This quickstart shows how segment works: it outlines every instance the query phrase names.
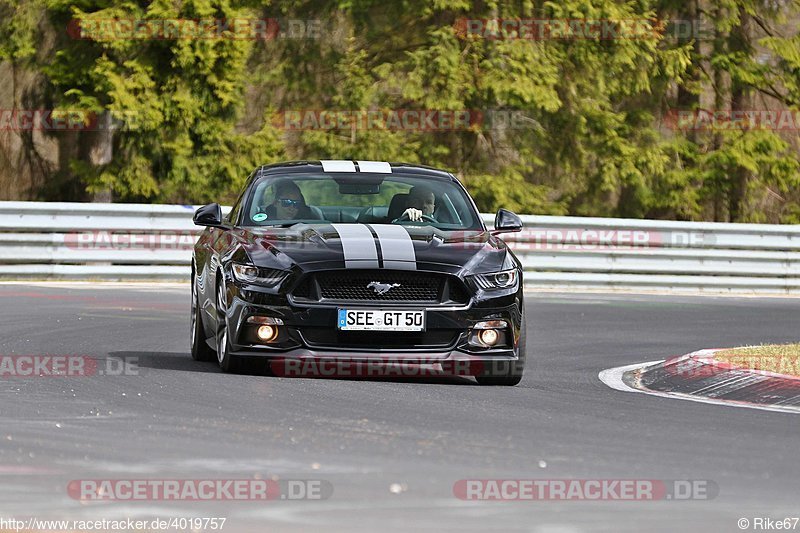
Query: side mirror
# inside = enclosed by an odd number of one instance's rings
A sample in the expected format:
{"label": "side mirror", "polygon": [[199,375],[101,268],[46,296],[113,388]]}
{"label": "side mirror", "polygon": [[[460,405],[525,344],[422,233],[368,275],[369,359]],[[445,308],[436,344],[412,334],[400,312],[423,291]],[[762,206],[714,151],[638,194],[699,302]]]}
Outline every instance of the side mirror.
{"label": "side mirror", "polygon": [[498,211],[495,218],[493,234],[497,234],[511,232],[518,232],[522,230],[523,224],[519,216],[509,210],[501,208]]}
{"label": "side mirror", "polygon": [[195,212],[193,219],[195,225],[211,227],[222,227],[222,213],[220,205],[217,203],[212,203],[201,207]]}

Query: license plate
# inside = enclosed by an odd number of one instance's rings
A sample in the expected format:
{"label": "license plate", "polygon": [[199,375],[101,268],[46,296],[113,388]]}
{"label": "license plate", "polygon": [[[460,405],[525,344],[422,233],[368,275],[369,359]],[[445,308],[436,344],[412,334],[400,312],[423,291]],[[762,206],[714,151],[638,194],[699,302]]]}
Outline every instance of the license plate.
{"label": "license plate", "polygon": [[338,309],[338,315],[337,326],[339,330],[348,331],[425,331],[425,310],[376,310],[354,309]]}

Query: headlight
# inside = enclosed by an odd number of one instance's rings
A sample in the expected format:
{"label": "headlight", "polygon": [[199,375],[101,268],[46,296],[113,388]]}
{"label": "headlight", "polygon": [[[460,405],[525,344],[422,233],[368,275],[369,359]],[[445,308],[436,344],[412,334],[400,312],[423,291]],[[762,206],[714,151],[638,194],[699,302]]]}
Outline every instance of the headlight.
{"label": "headlight", "polygon": [[494,273],[474,275],[472,279],[478,288],[485,290],[490,290],[508,288],[515,286],[517,282],[518,274],[517,269],[511,269]]}
{"label": "headlight", "polygon": [[252,265],[240,264],[234,263],[232,266],[235,279],[240,282],[260,285],[268,287],[275,287],[288,276],[289,273],[281,270],[260,268]]}

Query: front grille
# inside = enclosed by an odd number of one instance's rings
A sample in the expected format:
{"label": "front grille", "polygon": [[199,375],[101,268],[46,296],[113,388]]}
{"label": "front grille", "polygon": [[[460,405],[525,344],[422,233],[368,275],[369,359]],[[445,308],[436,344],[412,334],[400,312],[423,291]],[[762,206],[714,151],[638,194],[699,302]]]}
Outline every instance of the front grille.
{"label": "front grille", "polygon": [[[469,296],[463,283],[457,277],[446,274],[431,272],[392,270],[334,270],[311,273],[300,280],[291,293],[296,298],[318,301],[349,302],[395,302],[416,303],[428,305],[439,304],[468,303]],[[380,295],[373,282],[382,285],[392,285],[390,289]]]}
{"label": "front grille", "polygon": [[[322,298],[349,301],[405,301],[438,302],[445,279],[441,276],[414,272],[382,271],[344,271],[342,272],[324,272],[317,275],[317,280]],[[384,294],[378,294],[374,288],[367,286],[373,282],[377,282],[381,284],[396,285]]]}

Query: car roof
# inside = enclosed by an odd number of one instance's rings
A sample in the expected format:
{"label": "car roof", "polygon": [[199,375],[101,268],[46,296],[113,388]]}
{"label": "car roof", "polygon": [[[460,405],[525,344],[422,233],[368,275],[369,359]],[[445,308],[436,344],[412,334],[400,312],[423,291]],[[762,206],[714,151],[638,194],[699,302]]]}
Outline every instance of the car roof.
{"label": "car roof", "polygon": [[[407,176],[411,175],[451,181],[457,181],[451,173],[431,167],[398,162],[354,161],[330,161],[332,163],[350,163],[357,168],[359,163],[368,163],[387,166],[390,170],[387,174],[397,171]],[[255,177],[271,174],[275,171],[283,173],[295,173],[318,172],[334,175],[343,171],[325,171],[323,163],[329,163],[329,161],[315,160],[300,160],[264,165],[258,168]],[[351,175],[361,172],[346,172]]]}

